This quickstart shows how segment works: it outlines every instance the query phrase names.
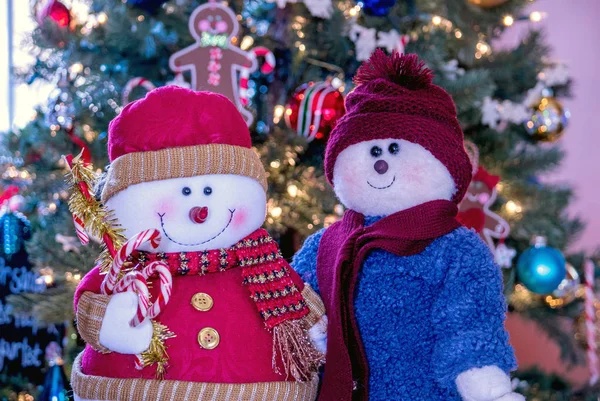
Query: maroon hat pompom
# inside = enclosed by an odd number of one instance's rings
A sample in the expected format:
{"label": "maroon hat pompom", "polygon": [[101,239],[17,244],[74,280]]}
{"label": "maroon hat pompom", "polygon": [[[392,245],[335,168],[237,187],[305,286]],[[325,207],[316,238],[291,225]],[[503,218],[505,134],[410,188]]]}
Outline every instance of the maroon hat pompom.
{"label": "maroon hat pompom", "polygon": [[415,54],[404,55],[394,51],[389,57],[379,48],[359,68],[354,79],[356,87],[345,99],[346,113],[333,130],[328,141],[325,156],[325,172],[329,182],[333,183],[334,166],[338,155],[345,149],[351,145],[370,140],[393,138],[406,140],[421,145],[430,152],[448,169],[455,182],[457,189],[452,200],[457,203],[463,198],[471,179],[472,167],[468,156],[464,148],[463,134],[456,116],[456,108],[450,96],[440,87],[432,83],[433,74]]}

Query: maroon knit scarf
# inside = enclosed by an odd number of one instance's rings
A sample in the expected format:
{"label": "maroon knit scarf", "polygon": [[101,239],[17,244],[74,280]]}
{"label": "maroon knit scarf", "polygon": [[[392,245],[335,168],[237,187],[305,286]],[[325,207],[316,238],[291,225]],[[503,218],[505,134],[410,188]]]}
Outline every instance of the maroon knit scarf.
{"label": "maroon knit scarf", "polygon": [[368,384],[369,370],[365,353],[354,314],[354,296],[358,275],[364,260],[371,250],[381,249],[396,255],[406,256],[420,253],[437,238],[446,234],[459,227],[460,223],[455,219],[457,207],[453,202],[444,200],[435,200],[388,216],[364,228],[364,215],[348,209],[341,221],[334,224],[325,231],[319,246],[317,264],[317,279],[322,298],[325,304],[329,320],[328,327],[327,357],[322,388],[319,401],[333,401],[368,400]]}

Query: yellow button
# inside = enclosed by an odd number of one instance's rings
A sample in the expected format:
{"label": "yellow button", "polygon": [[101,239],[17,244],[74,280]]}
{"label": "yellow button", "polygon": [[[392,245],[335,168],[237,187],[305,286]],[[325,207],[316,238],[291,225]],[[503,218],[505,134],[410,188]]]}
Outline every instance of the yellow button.
{"label": "yellow button", "polygon": [[192,298],[191,302],[194,308],[200,311],[209,311],[213,306],[214,302],[211,296],[205,293],[200,292],[195,294]]}
{"label": "yellow button", "polygon": [[198,335],[198,341],[200,346],[205,349],[210,350],[214,349],[219,345],[220,339],[219,333],[215,329],[208,327],[201,329]]}

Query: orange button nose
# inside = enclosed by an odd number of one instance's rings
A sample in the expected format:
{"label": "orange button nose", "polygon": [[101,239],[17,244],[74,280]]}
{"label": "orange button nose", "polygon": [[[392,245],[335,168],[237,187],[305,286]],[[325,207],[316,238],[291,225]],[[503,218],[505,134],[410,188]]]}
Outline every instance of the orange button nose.
{"label": "orange button nose", "polygon": [[208,216],[208,207],[194,207],[190,210],[189,215],[190,219],[195,223],[201,224],[201,223],[205,222]]}

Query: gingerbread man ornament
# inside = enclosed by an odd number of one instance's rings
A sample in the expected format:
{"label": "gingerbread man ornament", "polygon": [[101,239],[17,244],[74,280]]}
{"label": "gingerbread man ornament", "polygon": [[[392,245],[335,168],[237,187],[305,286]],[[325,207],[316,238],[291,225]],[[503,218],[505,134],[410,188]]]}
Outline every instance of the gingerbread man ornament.
{"label": "gingerbread man ornament", "polygon": [[[459,210],[457,218],[464,226],[474,229],[488,245],[495,257],[497,262],[503,267],[509,267],[512,259],[514,250],[509,250],[503,242],[508,236],[510,232],[510,225],[500,216],[490,210],[497,197],[497,191],[496,186],[500,180],[499,176],[492,175],[485,170],[479,163],[479,151],[476,145],[469,141],[465,141],[465,148],[471,160],[473,167],[473,176],[471,182],[464,199],[459,205]],[[500,240],[500,244],[496,246],[494,239]]]}
{"label": "gingerbread man ornament", "polygon": [[231,41],[237,34],[239,30],[239,25],[235,15],[229,8],[213,0],[195,9],[189,18],[189,31],[197,42],[173,54],[169,60],[170,68],[177,73],[190,70],[191,74],[191,90],[204,90],[219,93],[229,98],[238,108],[249,126],[253,120],[253,115],[241,105],[238,74],[242,68],[255,69],[257,63],[252,54],[232,45]]}

